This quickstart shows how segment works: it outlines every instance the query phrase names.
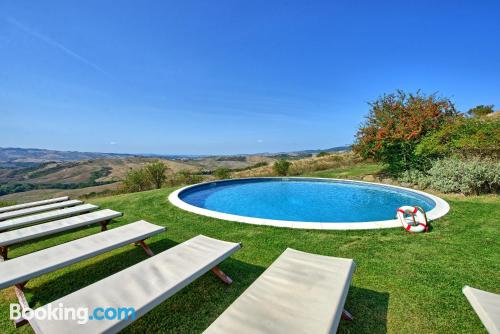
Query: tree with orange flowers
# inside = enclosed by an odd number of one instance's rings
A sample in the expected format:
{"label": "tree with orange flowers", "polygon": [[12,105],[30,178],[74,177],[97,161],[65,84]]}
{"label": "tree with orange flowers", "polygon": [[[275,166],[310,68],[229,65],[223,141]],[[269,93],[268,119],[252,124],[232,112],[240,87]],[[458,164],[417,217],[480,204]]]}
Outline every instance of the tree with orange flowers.
{"label": "tree with orange flowers", "polygon": [[418,168],[418,159],[414,153],[416,146],[425,135],[438,129],[444,124],[451,122],[460,116],[454,105],[449,99],[436,96],[422,94],[419,90],[415,93],[407,93],[399,90],[395,93],[384,95],[370,104],[370,110],[366,120],[361,126],[358,131],[353,149],[363,157],[377,160],[387,164],[391,172],[396,173],[413,168]]}

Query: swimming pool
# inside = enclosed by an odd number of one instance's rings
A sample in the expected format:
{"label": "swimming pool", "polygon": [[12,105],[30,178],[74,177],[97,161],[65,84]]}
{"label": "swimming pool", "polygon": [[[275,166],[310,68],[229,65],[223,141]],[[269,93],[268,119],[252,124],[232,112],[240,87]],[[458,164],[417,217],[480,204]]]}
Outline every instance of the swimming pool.
{"label": "swimming pool", "polygon": [[439,218],[448,212],[449,206],[445,201],[428,193],[400,187],[357,181],[315,178],[280,178],[257,178],[216,181],[189,186],[173,192],[169,197],[170,202],[182,209],[207,216],[228,220],[263,225],[268,225],[298,228],[327,229],[363,229],[401,226],[395,217],[397,207],[405,205],[420,206],[424,208],[430,220]]}

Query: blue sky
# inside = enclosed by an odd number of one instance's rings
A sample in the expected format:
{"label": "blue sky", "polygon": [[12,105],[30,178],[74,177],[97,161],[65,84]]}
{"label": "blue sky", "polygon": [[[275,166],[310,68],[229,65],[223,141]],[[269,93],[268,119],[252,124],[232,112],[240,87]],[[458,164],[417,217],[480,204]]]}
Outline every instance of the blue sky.
{"label": "blue sky", "polygon": [[145,1],[4,1],[0,5],[0,146],[45,148],[66,150],[172,154],[223,154],[285,151],[324,148],[351,143],[356,129],[368,111],[367,102],[396,89],[441,94],[452,98],[459,109],[464,111],[478,104],[494,104],[500,110],[500,1],[490,1]]}

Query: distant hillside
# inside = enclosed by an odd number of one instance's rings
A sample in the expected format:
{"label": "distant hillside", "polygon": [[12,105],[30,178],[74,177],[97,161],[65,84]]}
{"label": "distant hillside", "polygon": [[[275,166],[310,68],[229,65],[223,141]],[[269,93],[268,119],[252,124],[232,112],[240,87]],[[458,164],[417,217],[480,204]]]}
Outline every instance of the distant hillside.
{"label": "distant hillside", "polygon": [[74,161],[87,160],[102,159],[119,158],[132,157],[135,155],[127,154],[103,153],[68,151],[61,151],[30,148],[0,148],[0,166],[5,167],[11,167],[8,165],[17,166],[28,166],[31,164],[38,164],[48,162],[55,162]]}
{"label": "distant hillside", "polygon": [[294,152],[290,152],[288,153],[307,154],[316,154],[322,152],[336,152],[349,151],[351,150],[351,146],[349,145],[344,146],[334,147],[326,149],[309,150],[305,150]]}
{"label": "distant hillside", "polygon": [[255,154],[253,154],[257,156],[272,157],[278,158],[297,157],[309,157],[313,155],[317,154],[321,152],[336,152],[351,151],[351,145],[344,145],[346,146],[341,146],[324,149],[316,149],[296,151],[283,152],[273,153],[268,152]]}
{"label": "distant hillside", "polygon": [[[118,157],[111,158],[70,161],[35,163],[30,167],[22,166],[0,167],[0,201],[13,200],[13,196],[23,197],[33,192],[43,198],[43,192],[52,193],[57,190],[80,195],[101,190],[116,189],[117,183],[121,181],[129,170],[139,168],[157,158],[131,157],[124,158]],[[198,170],[200,167],[185,162],[160,159],[169,169],[173,173],[183,170]]]}
{"label": "distant hillside", "polygon": [[[218,161],[246,161],[245,157],[258,157],[305,156],[309,156],[323,151],[332,152],[345,151],[350,150],[350,146],[342,146],[326,149],[309,150],[286,152],[250,154],[245,154],[229,156],[221,155],[200,155],[196,156],[190,155],[168,155],[146,154],[130,154],[108,153],[90,152],[64,151],[30,148],[0,148],[0,168],[23,167],[34,167],[41,164],[49,162],[63,162],[89,160],[140,157],[156,158],[174,160],[185,160],[192,161],[209,159],[210,160],[215,159]],[[241,166],[233,166],[236,168]]]}

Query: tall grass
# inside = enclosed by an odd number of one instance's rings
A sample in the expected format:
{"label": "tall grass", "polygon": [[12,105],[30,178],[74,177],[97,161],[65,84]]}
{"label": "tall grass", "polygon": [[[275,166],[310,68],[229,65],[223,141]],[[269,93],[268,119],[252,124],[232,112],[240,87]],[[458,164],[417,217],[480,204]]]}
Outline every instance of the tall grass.
{"label": "tall grass", "polygon": [[[351,152],[342,152],[319,157],[307,158],[293,161],[288,171],[288,175],[293,176],[301,175],[312,172],[342,167],[350,167],[355,165],[362,160],[355,154]],[[233,172],[231,176],[234,178],[257,177],[274,176],[277,174],[273,170],[272,165],[236,172]]]}

